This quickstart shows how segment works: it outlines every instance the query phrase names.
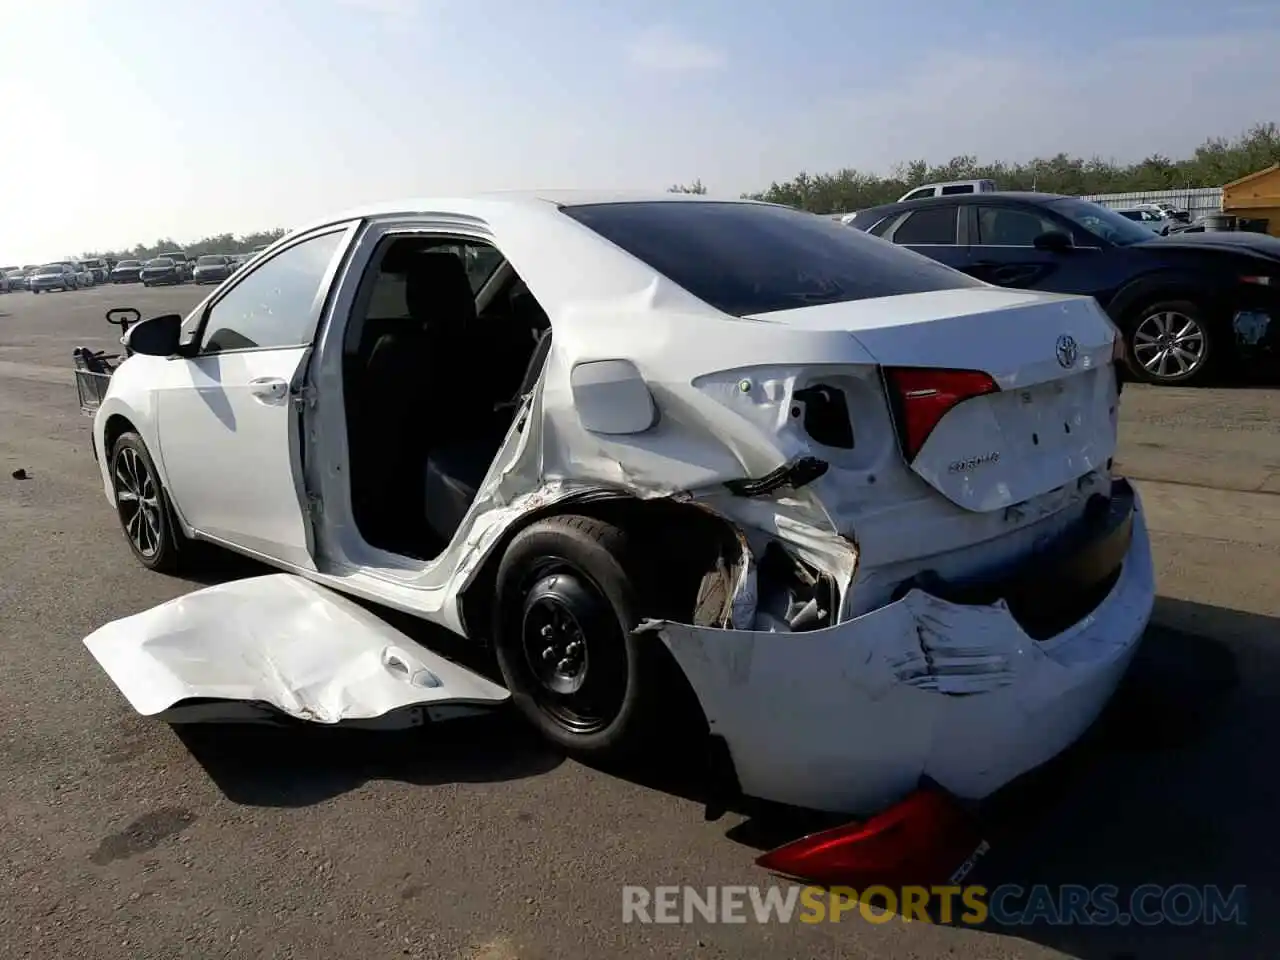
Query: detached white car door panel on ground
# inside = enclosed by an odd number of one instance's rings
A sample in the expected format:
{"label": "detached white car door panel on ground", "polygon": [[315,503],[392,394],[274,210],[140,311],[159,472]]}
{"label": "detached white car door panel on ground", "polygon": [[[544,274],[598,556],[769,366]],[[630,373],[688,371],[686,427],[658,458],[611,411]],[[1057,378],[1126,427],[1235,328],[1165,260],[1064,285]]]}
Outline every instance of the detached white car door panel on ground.
{"label": "detached white car door panel on ground", "polygon": [[445,719],[500,705],[509,699],[505,689],[431,652],[362,607],[331,590],[292,574],[274,574],[212,586],[102,627],[85,639],[87,648],[138,713],[171,721],[248,720],[262,717],[262,706],[270,707],[296,719],[325,724],[372,724],[382,727],[414,726],[426,719]]}
{"label": "detached white car door panel on ground", "polygon": [[246,350],[168,361],[165,387],[156,391],[159,442],[170,493],[190,525],[204,534],[240,545],[304,568],[314,569],[308,522],[296,477],[300,442],[299,415],[290,392],[311,350],[307,347],[267,350]]}

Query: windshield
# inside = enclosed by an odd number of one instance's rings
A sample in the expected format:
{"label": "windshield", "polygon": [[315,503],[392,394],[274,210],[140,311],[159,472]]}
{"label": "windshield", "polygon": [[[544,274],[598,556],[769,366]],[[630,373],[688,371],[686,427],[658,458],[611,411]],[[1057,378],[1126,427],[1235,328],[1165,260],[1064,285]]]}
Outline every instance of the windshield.
{"label": "windshield", "polygon": [[563,212],[607,239],[711,306],[730,315],[747,316],[816,305],[923,292],[986,286],[982,282],[925,257],[824,217],[779,206],[738,202],[692,202],[655,201],[614,203],[564,207]]}
{"label": "windshield", "polygon": [[60,263],[45,264],[37,269],[37,275],[61,274],[64,269],[64,264]]}
{"label": "windshield", "polygon": [[116,269],[124,268],[135,268],[140,266],[140,261],[134,260],[123,260],[118,263]]}
{"label": "windshield", "polygon": [[171,267],[175,264],[172,259],[165,257],[150,260],[146,265],[148,267]]}
{"label": "windshield", "polygon": [[225,259],[221,256],[215,255],[206,255],[198,258],[197,265],[222,265],[225,263]]}
{"label": "windshield", "polygon": [[1067,198],[1052,201],[1048,204],[1049,208],[1064,216],[1078,226],[1107,242],[1121,247],[1152,240],[1153,232],[1113,210],[1096,203],[1075,198]]}
{"label": "windshield", "polygon": [[104,265],[103,260],[94,259],[84,261],[84,265],[91,268],[100,267]]}

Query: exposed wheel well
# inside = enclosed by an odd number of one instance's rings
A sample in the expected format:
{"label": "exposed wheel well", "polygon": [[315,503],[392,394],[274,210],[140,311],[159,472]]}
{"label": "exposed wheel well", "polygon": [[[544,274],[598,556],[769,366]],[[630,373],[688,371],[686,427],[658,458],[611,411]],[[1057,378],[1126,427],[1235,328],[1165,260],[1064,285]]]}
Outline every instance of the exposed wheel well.
{"label": "exposed wheel well", "polygon": [[645,554],[668,567],[666,577],[674,592],[675,609],[688,609],[690,622],[699,603],[699,593],[705,573],[715,570],[717,558],[723,557],[729,566],[736,562],[740,549],[738,535],[729,522],[699,507],[666,499],[643,500],[626,495],[607,499],[562,503],[522,518],[504,532],[458,601],[460,619],[466,636],[488,642],[492,635],[493,597],[499,563],[508,545],[519,532],[535,522],[559,514],[575,514],[599,518],[640,533]]}

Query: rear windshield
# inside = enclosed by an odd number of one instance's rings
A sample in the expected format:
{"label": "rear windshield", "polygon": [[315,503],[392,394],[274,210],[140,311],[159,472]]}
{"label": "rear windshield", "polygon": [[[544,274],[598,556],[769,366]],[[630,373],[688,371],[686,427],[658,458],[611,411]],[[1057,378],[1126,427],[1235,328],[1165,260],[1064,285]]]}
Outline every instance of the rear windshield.
{"label": "rear windshield", "polygon": [[984,286],[979,281],[939,263],[825,217],[778,206],[744,203],[651,201],[569,206],[563,212],[618,246],[718,310],[738,317],[817,305],[914,293]]}
{"label": "rear windshield", "polygon": [[216,255],[206,255],[198,258],[197,265],[222,265],[226,262],[224,257]]}

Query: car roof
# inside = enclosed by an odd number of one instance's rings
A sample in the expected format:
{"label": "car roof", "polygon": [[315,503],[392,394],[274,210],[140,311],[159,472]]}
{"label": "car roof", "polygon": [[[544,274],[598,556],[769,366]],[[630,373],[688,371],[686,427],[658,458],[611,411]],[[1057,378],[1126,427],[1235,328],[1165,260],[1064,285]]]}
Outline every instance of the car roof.
{"label": "car roof", "polygon": [[1002,199],[1015,200],[1039,204],[1066,199],[1081,199],[1066,195],[1029,191],[985,191],[972,193],[928,197],[907,201],[897,201],[863,209],[856,214],[855,219],[863,222],[871,214],[882,215],[900,210],[919,209],[935,205],[939,206],[958,202],[964,204],[979,204]]}
{"label": "car roof", "polygon": [[654,191],[622,191],[552,189],[499,191],[392,200],[355,207],[309,222],[286,234],[290,236],[333,224],[354,220],[406,215],[442,213],[473,215],[483,219],[488,216],[525,213],[537,215],[561,208],[602,204],[644,202],[753,204],[775,206],[762,201]]}

